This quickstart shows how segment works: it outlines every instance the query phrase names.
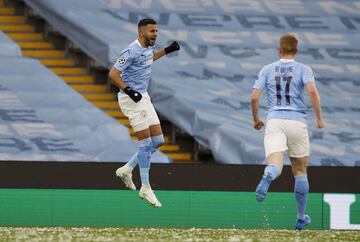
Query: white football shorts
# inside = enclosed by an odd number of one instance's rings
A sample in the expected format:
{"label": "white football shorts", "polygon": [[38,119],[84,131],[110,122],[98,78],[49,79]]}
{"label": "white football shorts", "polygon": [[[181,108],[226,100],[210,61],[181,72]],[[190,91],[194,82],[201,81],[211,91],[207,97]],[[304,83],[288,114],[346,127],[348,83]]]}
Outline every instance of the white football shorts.
{"label": "white football shorts", "polygon": [[118,102],[121,110],[124,114],[129,120],[130,124],[134,130],[136,132],[144,130],[150,127],[150,126],[160,124],[160,122],[156,112],[151,102],[150,97],[147,92],[142,94],[142,98],[139,102],[135,103],[127,94],[120,92],[118,94]]}
{"label": "white football shorts", "polygon": [[308,129],[307,124],[300,121],[295,120],[279,119],[270,119],[266,124],[264,140],[264,144],[266,157],[273,153],[278,152],[282,152],[287,151],[289,157],[300,158],[307,156],[309,156],[309,140]]}

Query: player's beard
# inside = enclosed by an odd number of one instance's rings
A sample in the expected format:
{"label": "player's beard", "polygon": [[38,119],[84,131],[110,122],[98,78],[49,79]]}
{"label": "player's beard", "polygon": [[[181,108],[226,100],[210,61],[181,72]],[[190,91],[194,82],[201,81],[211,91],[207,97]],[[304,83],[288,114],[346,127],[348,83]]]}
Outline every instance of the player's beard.
{"label": "player's beard", "polygon": [[146,37],[146,40],[145,38],[147,46],[154,46],[156,41],[156,37],[155,39],[153,39],[150,37]]}

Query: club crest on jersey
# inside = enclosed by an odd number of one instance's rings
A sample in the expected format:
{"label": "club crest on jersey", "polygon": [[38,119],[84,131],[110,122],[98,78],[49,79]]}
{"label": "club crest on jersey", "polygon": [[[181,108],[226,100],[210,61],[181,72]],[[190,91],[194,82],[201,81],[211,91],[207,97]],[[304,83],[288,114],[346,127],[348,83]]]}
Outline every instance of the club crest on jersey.
{"label": "club crest on jersey", "polygon": [[126,61],[125,57],[123,56],[119,58],[118,61],[120,64],[124,64]]}

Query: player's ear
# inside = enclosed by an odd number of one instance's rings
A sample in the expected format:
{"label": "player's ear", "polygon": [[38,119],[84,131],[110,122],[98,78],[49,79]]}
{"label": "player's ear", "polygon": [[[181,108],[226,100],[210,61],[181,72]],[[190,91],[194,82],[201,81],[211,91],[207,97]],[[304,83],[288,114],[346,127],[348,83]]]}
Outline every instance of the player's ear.
{"label": "player's ear", "polygon": [[145,30],[145,26],[143,26],[139,28],[138,31],[139,36],[142,36],[144,34]]}

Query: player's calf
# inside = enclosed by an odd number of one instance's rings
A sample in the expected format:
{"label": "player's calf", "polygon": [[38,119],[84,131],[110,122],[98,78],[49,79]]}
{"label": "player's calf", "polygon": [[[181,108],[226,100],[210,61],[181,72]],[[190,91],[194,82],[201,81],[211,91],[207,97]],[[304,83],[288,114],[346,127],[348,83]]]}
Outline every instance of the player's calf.
{"label": "player's calf", "polygon": [[138,157],[140,170],[140,176],[142,185],[149,185],[149,178],[150,162],[151,156],[152,142],[150,137],[144,139],[139,141],[138,153]]}
{"label": "player's calf", "polygon": [[307,177],[307,175],[296,175],[295,178],[294,192],[296,200],[297,206],[297,218],[303,220],[304,220],[306,207],[308,194],[309,190],[309,183]]}
{"label": "player's calf", "polygon": [[267,194],[269,187],[272,181],[276,179],[280,174],[280,170],[277,166],[273,165],[267,165],[264,171],[264,172],[263,176],[258,185],[255,192],[256,192],[256,199],[258,202],[262,202],[265,198]]}

